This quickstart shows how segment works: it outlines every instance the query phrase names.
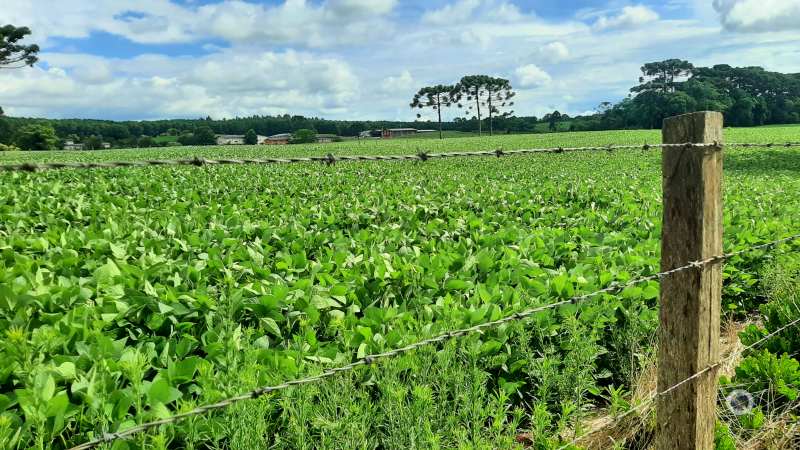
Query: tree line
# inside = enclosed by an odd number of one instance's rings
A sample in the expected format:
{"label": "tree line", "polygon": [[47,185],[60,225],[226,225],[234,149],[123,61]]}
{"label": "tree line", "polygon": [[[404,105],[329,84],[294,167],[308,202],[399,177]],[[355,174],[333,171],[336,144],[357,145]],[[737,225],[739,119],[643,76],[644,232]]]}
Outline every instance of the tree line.
{"label": "tree line", "polygon": [[629,96],[617,104],[606,102],[598,106],[596,114],[573,121],[573,129],[579,131],[636,128],[660,128],[663,118],[696,111],[711,110],[723,112],[727,126],[744,127],[777,124],[800,124],[800,74],[786,74],[768,71],[760,67],[734,67],[724,64],[707,67],[697,67],[685,60],[671,59],[645,64],[641,69],[642,74],[637,85],[631,88]]}

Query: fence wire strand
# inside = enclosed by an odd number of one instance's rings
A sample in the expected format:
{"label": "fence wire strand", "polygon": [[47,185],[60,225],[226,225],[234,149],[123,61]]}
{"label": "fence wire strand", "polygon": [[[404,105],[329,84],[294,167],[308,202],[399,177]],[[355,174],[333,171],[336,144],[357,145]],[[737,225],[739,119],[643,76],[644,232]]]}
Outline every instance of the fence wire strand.
{"label": "fence wire strand", "polygon": [[[71,448],[70,450],[82,450],[94,448],[99,445],[121,439],[163,425],[175,423],[187,418],[202,415],[210,411],[221,409],[242,401],[259,398],[267,394],[293,387],[317,382],[334,376],[340,373],[351,371],[360,366],[368,365],[404,354],[416,349],[450,340],[455,338],[478,333],[505,324],[524,320],[538,313],[568,305],[575,305],[600,295],[620,292],[629,287],[651,281],[660,280],[673,274],[692,269],[700,269],[710,265],[721,263],[731,258],[755,251],[774,247],[800,239],[800,233],[791,236],[754,246],[741,250],[691,262],[685,265],[650,275],[633,279],[623,283],[613,282],[606,288],[553,303],[527,309],[499,319],[462,329],[451,331],[392,350],[366,356],[343,366],[327,369],[317,375],[298,379],[271,386],[260,387],[249,392],[214,403],[198,407],[186,412],[174,415],[170,417],[138,425],[119,432],[107,433],[96,439]],[[652,398],[662,395],[714,368],[711,366]],[[754,345],[766,340],[768,336]]]}
{"label": "fence wire strand", "polygon": [[31,162],[0,165],[0,171],[16,171],[33,172],[54,169],[90,169],[165,166],[239,165],[258,164],[282,164],[319,162],[332,165],[338,162],[367,161],[425,161],[435,159],[481,156],[492,156],[499,157],[523,154],[602,151],[611,152],[618,150],[629,150],[638,149],[649,150],[655,148],[700,148],[719,147],[720,143],[699,144],[695,143],[677,144],[612,145],[587,147],[559,147],[510,150],[465,151],[438,153],[421,152],[417,154],[395,155],[345,155],[335,156],[330,153],[324,156],[265,158],[226,158],[208,159],[200,157],[168,160],[142,160],[103,162],[55,162],[37,163]]}
{"label": "fence wire strand", "polygon": [[601,146],[536,148],[512,150],[464,151],[456,152],[434,153],[421,152],[417,154],[395,155],[343,155],[335,156],[330,153],[324,156],[259,158],[223,158],[209,159],[201,157],[165,160],[141,160],[102,162],[60,162],[4,164],[0,165],[0,172],[32,172],[59,169],[94,169],[140,167],[175,166],[237,165],[280,164],[320,162],[330,165],[340,162],[367,161],[424,161],[435,159],[481,156],[492,156],[499,157],[523,154],[598,151],[612,152],[618,150],[628,150],[641,149],[646,151],[657,148],[676,148],[680,147],[691,148],[726,147],[762,147],[766,148],[781,147],[800,147],[800,142],[788,142],[784,143],[720,143],[646,144],[640,145],[611,145]]}

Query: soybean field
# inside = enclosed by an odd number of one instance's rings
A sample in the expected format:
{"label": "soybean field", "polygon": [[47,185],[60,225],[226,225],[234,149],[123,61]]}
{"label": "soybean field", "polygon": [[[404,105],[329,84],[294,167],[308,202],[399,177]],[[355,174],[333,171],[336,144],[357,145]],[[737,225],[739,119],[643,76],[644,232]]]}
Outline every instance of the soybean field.
{"label": "soybean field", "polygon": [[[80,152],[14,152],[0,155],[0,164],[156,159],[408,154],[606,145],[642,145],[637,149],[405,161],[141,167],[0,172],[0,449],[64,449],[267,386],[307,377],[453,330],[471,327],[659,271],[661,216],[661,152],[644,145],[660,143],[660,131],[618,131],[413,140],[354,141],[304,146],[181,147]],[[384,363],[368,363],[321,381],[284,389],[100,445],[110,449],[389,449],[590,448],[589,442],[572,442],[596,418],[630,410],[655,359],[659,282],[650,281],[585,301],[540,311],[529,318],[406,352]],[[771,143],[775,146],[725,148],[724,247],[727,253],[788,236],[800,222],[800,149],[777,144],[800,141],[800,126],[725,129],[725,141]],[[748,324],[749,342],[800,316],[800,294],[792,288],[800,263],[789,254],[800,245],[788,242],[776,254],[752,253],[733,257],[724,267],[723,306],[726,321]],[[795,331],[778,336],[758,358],[785,364],[781,406],[792,405],[800,391],[800,375],[796,355],[800,348]],[[720,423],[718,446],[755,436],[771,416],[765,404],[761,428],[734,418]],[[765,382],[779,375],[760,373],[756,362],[730,373],[728,383]],[[641,432],[620,442],[632,448],[649,437],[647,412]]]}

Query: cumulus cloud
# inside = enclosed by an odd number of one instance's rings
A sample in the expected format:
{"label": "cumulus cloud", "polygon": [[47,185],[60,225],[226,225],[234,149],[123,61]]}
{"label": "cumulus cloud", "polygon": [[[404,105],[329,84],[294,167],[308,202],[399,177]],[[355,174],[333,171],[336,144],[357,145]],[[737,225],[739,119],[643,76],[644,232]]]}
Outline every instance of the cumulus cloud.
{"label": "cumulus cloud", "polygon": [[656,12],[644,5],[637,5],[635,6],[627,6],[622,9],[619,14],[612,16],[603,15],[598,18],[594,25],[595,29],[602,30],[617,28],[631,28],[659,20],[659,16]]}
{"label": "cumulus cloud", "polygon": [[747,32],[759,32],[793,30],[800,30],[800,0],[714,0],[713,6],[720,16],[721,21],[724,27],[729,30]]}
{"label": "cumulus cloud", "polygon": [[415,81],[409,70],[405,70],[398,76],[389,76],[384,79],[381,85],[384,91],[388,93],[413,89]]}
{"label": "cumulus cloud", "polygon": [[557,63],[569,59],[570,55],[568,47],[563,42],[555,41],[556,42],[551,42],[541,46],[538,50],[535,56],[538,58],[551,63]]}
{"label": "cumulus cloud", "polygon": [[[216,117],[229,117],[238,115],[263,114],[338,112],[347,111],[358,95],[359,80],[347,63],[333,58],[323,58],[304,52],[237,52],[230,51],[199,58],[181,59],[179,68],[156,64],[161,57],[148,56],[133,60],[105,61],[98,57],[83,55],[42,54],[52,67],[9,72],[0,84],[0,102],[13,115],[40,115],[42,111],[59,111],[61,116],[115,118],[190,117],[209,114]],[[113,77],[107,75],[112,66],[115,72]],[[149,61],[143,70],[141,61]]]}
{"label": "cumulus cloud", "polygon": [[385,18],[395,7],[397,0],[328,0],[320,4],[305,0],[286,0],[276,5],[255,4],[241,0],[230,0],[198,6],[177,4],[167,0],[62,0],[55,2],[48,0],[3,0],[4,20],[29,26],[35,31],[34,39],[45,42],[51,37],[84,38],[97,31],[119,35],[133,42],[148,44],[191,42],[218,38],[233,42],[253,42],[277,44],[294,44],[312,47],[324,47],[342,44],[353,44],[392,31],[392,25]]}
{"label": "cumulus cloud", "polygon": [[422,17],[422,22],[428,24],[442,26],[463,24],[478,18],[485,22],[498,22],[502,23],[519,21],[525,18],[516,5],[505,0],[458,0],[453,3],[448,4],[439,9],[431,10],[425,13]]}
{"label": "cumulus cloud", "polygon": [[515,73],[519,86],[523,88],[537,88],[549,84],[552,80],[551,76],[546,72],[534,64],[530,64],[519,67],[515,70]]}
{"label": "cumulus cloud", "polygon": [[197,27],[200,31],[208,31],[215,36],[234,42],[248,42],[290,44],[300,44],[312,47],[326,47],[334,45],[362,43],[377,36],[389,33],[393,28],[391,23],[382,18],[395,7],[396,0],[330,0],[318,6],[304,0],[288,0],[277,6],[272,7],[254,4],[238,0],[229,0],[224,2],[205,5],[198,8],[196,13]]}

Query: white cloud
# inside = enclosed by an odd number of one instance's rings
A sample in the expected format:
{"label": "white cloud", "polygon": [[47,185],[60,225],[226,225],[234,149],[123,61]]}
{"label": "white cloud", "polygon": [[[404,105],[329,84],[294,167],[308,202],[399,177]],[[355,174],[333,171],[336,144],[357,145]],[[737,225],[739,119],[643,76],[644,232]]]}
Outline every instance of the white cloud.
{"label": "white cloud", "polygon": [[551,42],[541,46],[536,53],[536,57],[551,63],[558,63],[569,59],[570,55],[569,49],[563,42],[555,41],[556,42]]}
{"label": "white cloud", "polygon": [[791,30],[800,30],[800,0],[713,0],[713,7],[719,13],[722,24],[727,29],[735,31],[752,32],[761,32]]}
{"label": "white cloud", "polygon": [[388,93],[395,93],[399,91],[407,91],[413,89],[415,81],[409,70],[405,70],[398,76],[390,76],[385,78],[382,83],[383,90]]}
{"label": "white cloud", "polygon": [[450,26],[462,24],[478,19],[484,23],[489,22],[503,23],[514,22],[524,20],[526,16],[522,13],[516,5],[506,0],[458,0],[453,3],[448,4],[439,9],[427,11],[422,17],[422,22],[433,25],[444,26]]}
{"label": "white cloud", "polygon": [[429,11],[424,14],[422,18],[422,22],[434,25],[452,25],[465,22],[471,18],[473,13],[481,4],[481,0],[458,0],[457,2],[446,5],[441,9]]}
{"label": "white cloud", "polygon": [[551,76],[546,72],[534,64],[530,64],[517,68],[515,71],[519,86],[523,88],[537,88],[549,84],[552,80]]}
{"label": "white cloud", "polygon": [[601,15],[594,24],[595,29],[602,30],[617,28],[630,28],[638,26],[659,20],[659,15],[654,11],[648,7],[643,5],[638,5],[634,6],[627,6],[622,9],[620,13],[614,16]]}
{"label": "white cloud", "polygon": [[305,0],[287,0],[279,6],[269,7],[236,0],[228,1],[201,6],[197,11],[196,17],[198,29],[229,41],[248,43],[298,44],[313,47],[325,47],[344,44],[360,44],[378,36],[386,35],[392,31],[392,24],[382,18],[394,8],[396,0],[329,0],[318,7]]}
{"label": "white cloud", "polygon": [[241,0],[230,0],[199,6],[184,6],[165,0],[62,0],[55,2],[48,0],[3,0],[3,19],[11,23],[27,25],[34,30],[34,39],[44,43],[51,37],[84,38],[97,31],[119,35],[134,42],[147,44],[192,42],[217,38],[235,42],[257,42],[261,44],[294,44],[312,47],[327,47],[336,45],[360,43],[367,39],[391,32],[393,26],[383,18],[393,10],[398,0],[328,0],[319,5],[305,0],[286,0],[278,5],[270,6],[251,3]]}
{"label": "white cloud", "polygon": [[[0,84],[0,103],[13,115],[39,115],[58,110],[61,117],[128,117],[143,118],[166,117],[193,117],[209,114],[215,117],[230,117],[238,115],[298,113],[314,114],[325,113],[346,113],[357,98],[359,81],[348,64],[337,59],[320,57],[304,52],[255,52],[228,51],[200,58],[186,58],[179,61],[179,68],[154,63],[165,58],[149,56],[131,60],[109,60],[87,55],[42,54],[42,58],[53,66],[46,70],[38,67],[24,71],[8,71]],[[106,73],[112,66],[115,72],[113,78]],[[141,66],[140,61],[150,61],[149,65]],[[136,66],[139,70],[128,70]]]}

